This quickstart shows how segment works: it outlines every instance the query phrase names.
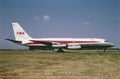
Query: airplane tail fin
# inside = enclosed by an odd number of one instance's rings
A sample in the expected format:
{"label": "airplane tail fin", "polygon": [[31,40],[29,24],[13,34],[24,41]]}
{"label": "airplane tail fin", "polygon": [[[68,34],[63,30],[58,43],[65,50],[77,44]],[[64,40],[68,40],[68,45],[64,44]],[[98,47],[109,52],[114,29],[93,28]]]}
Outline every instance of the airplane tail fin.
{"label": "airplane tail fin", "polygon": [[14,22],[13,21],[12,25],[14,33],[15,39],[16,40],[18,41],[22,41],[26,39],[31,39],[31,38],[26,32],[19,24],[20,23]]}

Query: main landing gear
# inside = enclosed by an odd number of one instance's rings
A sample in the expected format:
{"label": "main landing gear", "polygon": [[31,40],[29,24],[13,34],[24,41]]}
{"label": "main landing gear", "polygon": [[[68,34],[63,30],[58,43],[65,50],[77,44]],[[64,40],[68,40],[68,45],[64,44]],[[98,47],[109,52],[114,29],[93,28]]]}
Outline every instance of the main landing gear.
{"label": "main landing gear", "polygon": [[65,51],[61,48],[57,49],[54,51],[61,53]]}

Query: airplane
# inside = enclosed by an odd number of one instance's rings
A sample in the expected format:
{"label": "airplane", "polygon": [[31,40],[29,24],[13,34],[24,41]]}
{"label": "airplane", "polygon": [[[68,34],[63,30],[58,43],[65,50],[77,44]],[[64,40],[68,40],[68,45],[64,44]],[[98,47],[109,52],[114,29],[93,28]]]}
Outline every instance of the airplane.
{"label": "airplane", "polygon": [[14,33],[15,39],[16,40],[11,39],[7,39],[5,40],[11,41],[15,43],[29,47],[29,50],[42,49],[52,49],[57,51],[58,52],[64,52],[64,49],[70,49],[74,50],[75,48],[75,50],[79,49],[77,50],[82,49],[102,49],[106,50],[107,48],[115,46],[112,44],[114,43],[109,42],[105,39],[99,38],[33,38],[27,34],[27,32],[18,24],[20,23],[14,22],[13,21],[12,25]]}

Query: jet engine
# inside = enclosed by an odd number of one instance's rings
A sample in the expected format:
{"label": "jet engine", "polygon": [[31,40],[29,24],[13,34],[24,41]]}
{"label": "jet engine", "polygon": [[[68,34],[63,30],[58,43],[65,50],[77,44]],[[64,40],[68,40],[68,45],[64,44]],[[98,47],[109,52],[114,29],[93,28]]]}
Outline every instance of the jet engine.
{"label": "jet engine", "polygon": [[66,44],[53,44],[52,47],[55,48],[65,48],[66,46]]}
{"label": "jet engine", "polygon": [[67,45],[67,49],[74,49],[72,50],[76,49],[80,49],[81,47],[79,44],[71,43]]}

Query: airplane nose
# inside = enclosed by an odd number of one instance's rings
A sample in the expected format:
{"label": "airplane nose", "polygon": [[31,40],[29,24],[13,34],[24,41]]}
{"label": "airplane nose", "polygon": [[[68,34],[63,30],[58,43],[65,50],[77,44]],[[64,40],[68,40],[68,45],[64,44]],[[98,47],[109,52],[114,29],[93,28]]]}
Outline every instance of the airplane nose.
{"label": "airplane nose", "polygon": [[111,47],[113,47],[115,45],[111,43]]}
{"label": "airplane nose", "polygon": [[115,46],[114,45],[113,43],[107,42],[107,45],[111,47]]}

